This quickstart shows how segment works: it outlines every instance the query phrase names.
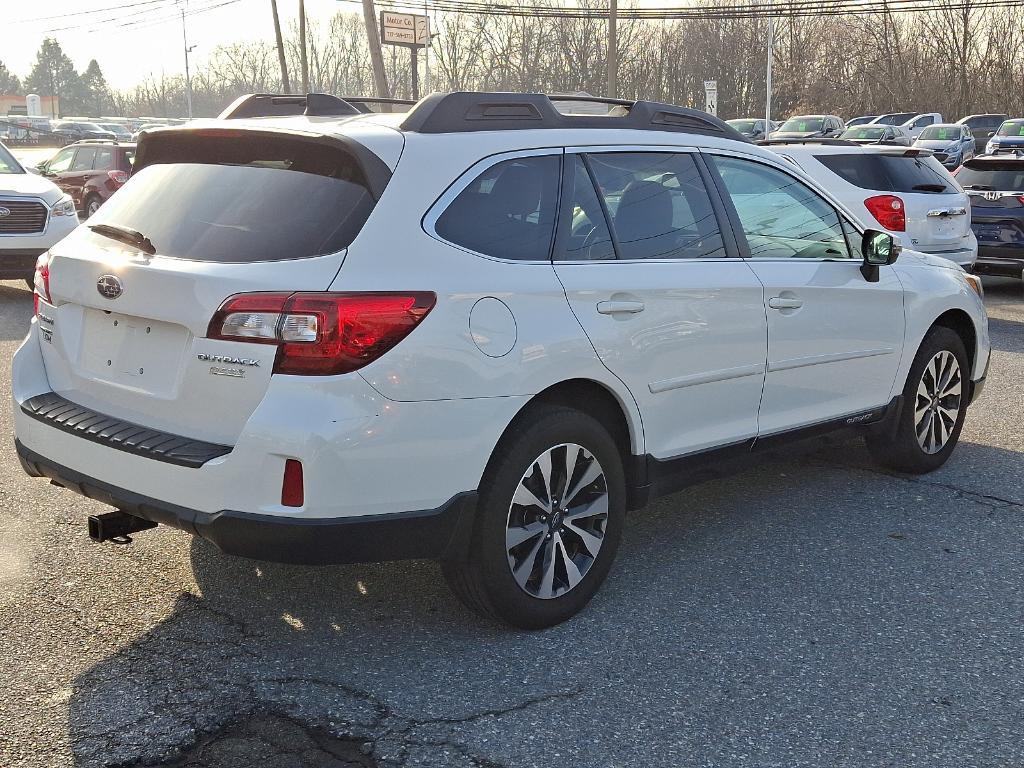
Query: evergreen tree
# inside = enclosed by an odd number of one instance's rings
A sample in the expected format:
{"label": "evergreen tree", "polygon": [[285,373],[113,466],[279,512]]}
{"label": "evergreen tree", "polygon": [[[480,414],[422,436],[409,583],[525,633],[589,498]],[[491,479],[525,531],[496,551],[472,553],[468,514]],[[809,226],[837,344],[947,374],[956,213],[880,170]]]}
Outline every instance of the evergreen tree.
{"label": "evergreen tree", "polygon": [[9,95],[17,95],[22,93],[21,81],[7,69],[7,67],[0,61],[0,94]]}
{"label": "evergreen tree", "polygon": [[100,116],[105,112],[107,107],[111,102],[109,87],[97,61],[94,59],[89,62],[85,72],[81,75],[81,84],[89,114],[93,116]]}
{"label": "evergreen tree", "polygon": [[81,80],[70,58],[65,54],[56,40],[52,38],[45,38],[38,51],[36,61],[24,84],[27,92],[36,93],[42,96],[57,96],[60,112],[65,115],[73,115],[85,110]]}

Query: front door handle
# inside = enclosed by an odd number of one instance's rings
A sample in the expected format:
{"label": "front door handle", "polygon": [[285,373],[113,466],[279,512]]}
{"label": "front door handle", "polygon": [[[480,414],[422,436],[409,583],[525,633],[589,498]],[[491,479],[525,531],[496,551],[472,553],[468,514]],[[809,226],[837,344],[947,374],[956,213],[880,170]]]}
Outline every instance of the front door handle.
{"label": "front door handle", "polygon": [[604,315],[627,314],[635,314],[641,312],[645,309],[644,303],[640,301],[612,300],[600,301],[596,306],[599,313]]}
{"label": "front door handle", "polygon": [[768,302],[768,306],[773,309],[781,310],[788,309],[797,309],[803,306],[803,301],[798,298],[771,297]]}

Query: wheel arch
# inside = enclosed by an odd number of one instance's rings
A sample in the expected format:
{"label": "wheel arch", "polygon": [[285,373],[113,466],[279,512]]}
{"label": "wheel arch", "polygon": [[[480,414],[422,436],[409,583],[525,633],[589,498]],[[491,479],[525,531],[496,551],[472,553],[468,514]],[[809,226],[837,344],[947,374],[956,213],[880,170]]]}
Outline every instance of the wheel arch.
{"label": "wheel arch", "polygon": [[598,420],[609,432],[619,449],[626,477],[629,496],[628,508],[635,508],[643,504],[635,489],[646,487],[646,463],[644,459],[644,440],[643,427],[639,412],[630,395],[628,402],[609,386],[593,379],[577,378],[558,382],[539,392],[523,405],[506,427],[496,445],[500,445],[508,432],[522,420],[529,417],[530,412],[540,405],[560,405],[578,410]]}
{"label": "wheel arch", "polygon": [[968,356],[968,370],[973,373],[978,353],[978,334],[973,321],[967,312],[957,307],[946,311],[937,318],[929,328],[929,332],[936,327],[942,327],[947,328],[957,334],[963,342]]}

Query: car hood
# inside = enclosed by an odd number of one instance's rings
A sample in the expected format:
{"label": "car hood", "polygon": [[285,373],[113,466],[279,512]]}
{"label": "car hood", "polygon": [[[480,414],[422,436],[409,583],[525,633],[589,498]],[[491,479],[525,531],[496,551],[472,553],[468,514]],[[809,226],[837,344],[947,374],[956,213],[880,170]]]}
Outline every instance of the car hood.
{"label": "car hood", "polygon": [[776,131],[771,134],[771,137],[777,139],[794,139],[813,138],[821,135],[822,131],[797,132],[789,131]]}
{"label": "car hood", "polygon": [[1024,147],[1024,137],[1016,136],[993,136],[990,140],[991,142],[1000,146],[1019,146]]}
{"label": "car hood", "polygon": [[63,194],[55,184],[46,178],[30,173],[22,174],[0,174],[0,196],[33,196],[43,199],[47,204],[52,206]]}

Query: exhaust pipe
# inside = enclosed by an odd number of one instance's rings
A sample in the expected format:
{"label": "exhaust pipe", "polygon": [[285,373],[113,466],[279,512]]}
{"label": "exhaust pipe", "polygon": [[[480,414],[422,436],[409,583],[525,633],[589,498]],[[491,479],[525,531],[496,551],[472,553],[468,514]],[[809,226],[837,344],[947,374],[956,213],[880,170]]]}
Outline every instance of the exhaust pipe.
{"label": "exhaust pipe", "polygon": [[121,544],[127,544],[132,542],[130,534],[158,527],[156,523],[134,516],[120,510],[112,512],[98,515],[92,515],[88,517],[88,532],[91,539],[97,542],[110,541]]}

